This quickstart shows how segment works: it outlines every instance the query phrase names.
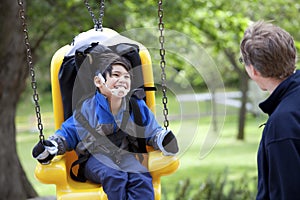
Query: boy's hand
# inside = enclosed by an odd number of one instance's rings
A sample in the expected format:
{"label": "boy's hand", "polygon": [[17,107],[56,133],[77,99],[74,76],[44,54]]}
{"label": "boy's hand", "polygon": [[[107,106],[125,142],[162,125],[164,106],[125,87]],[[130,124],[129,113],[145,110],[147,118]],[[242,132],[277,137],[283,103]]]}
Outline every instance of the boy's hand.
{"label": "boy's hand", "polygon": [[169,131],[165,137],[164,138],[162,142],[162,144],[165,150],[172,155],[178,153],[179,150],[176,137],[174,135],[172,132],[173,131]]}
{"label": "boy's hand", "polygon": [[178,143],[177,145],[177,140],[175,136],[172,132],[171,130],[166,130],[164,129],[157,134],[154,140],[154,145],[157,145],[158,149],[160,149],[165,156],[173,156],[177,154],[179,150]]}
{"label": "boy's hand", "polygon": [[58,146],[56,142],[52,140],[44,140],[43,142],[41,141],[35,145],[35,146],[32,151],[32,156],[36,159],[42,164],[49,164],[50,162],[56,154],[58,150],[57,146]]}
{"label": "boy's hand", "polygon": [[179,153],[178,152],[179,150],[176,137],[174,135],[172,132],[173,131],[169,131],[165,137],[164,138],[162,144],[165,150],[170,153],[173,154]]}

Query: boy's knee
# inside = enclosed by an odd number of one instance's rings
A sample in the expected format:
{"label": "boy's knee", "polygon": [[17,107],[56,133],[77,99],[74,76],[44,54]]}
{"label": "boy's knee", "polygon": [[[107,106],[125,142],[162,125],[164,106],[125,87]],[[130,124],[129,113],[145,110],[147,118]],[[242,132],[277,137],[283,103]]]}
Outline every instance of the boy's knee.
{"label": "boy's knee", "polygon": [[120,183],[124,182],[126,183],[128,179],[128,176],[126,172],[116,170],[116,169],[109,168],[108,170],[104,171],[102,171],[101,175],[102,179],[101,177],[103,183],[101,184],[109,183],[113,184],[116,183],[120,184]]}

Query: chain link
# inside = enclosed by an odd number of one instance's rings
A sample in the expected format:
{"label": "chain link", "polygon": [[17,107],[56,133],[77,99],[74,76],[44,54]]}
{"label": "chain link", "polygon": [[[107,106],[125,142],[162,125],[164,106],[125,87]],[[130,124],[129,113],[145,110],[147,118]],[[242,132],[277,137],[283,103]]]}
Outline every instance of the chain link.
{"label": "chain link", "polygon": [[158,5],[158,13],[159,21],[158,26],[160,33],[159,39],[160,47],[160,53],[161,59],[160,63],[161,71],[161,81],[163,97],[162,98],[163,107],[164,123],[164,127],[167,129],[169,125],[168,114],[168,110],[167,105],[168,101],[167,97],[166,74],[165,70],[166,66],[165,55],[164,41],[165,43],[164,32],[163,14],[163,10],[162,5],[163,4],[162,0],[159,0]]}
{"label": "chain link", "polygon": [[89,0],[84,0],[85,5],[87,8],[92,18],[94,25],[95,30],[98,30],[103,31],[103,21],[105,5],[105,0],[101,0],[100,2],[100,6],[99,19],[96,19],[95,15],[88,1]]}
{"label": "chain link", "polygon": [[31,79],[31,87],[33,91],[33,98],[35,105],[35,111],[38,124],[37,125],[38,129],[40,134],[39,135],[40,141],[44,142],[43,127],[42,121],[40,108],[39,101],[39,96],[37,90],[37,83],[35,77],[35,70],[34,68],[32,56],[31,49],[29,41],[28,31],[25,14],[24,3],[22,0],[18,0],[18,3],[20,7],[19,14],[19,16],[21,20],[24,34],[24,41],[26,49],[27,59],[28,64],[29,68],[29,72]]}

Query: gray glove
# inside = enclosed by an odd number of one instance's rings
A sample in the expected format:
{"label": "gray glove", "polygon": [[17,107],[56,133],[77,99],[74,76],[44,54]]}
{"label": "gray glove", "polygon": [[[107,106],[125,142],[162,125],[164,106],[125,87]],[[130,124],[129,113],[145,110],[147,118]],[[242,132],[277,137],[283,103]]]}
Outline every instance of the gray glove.
{"label": "gray glove", "polygon": [[164,129],[156,135],[156,137],[155,141],[159,149],[162,151],[163,155],[168,156],[173,156],[177,154],[179,150],[176,137],[175,136],[172,132],[171,130],[166,130]]}
{"label": "gray glove", "polygon": [[58,146],[56,142],[52,140],[44,140],[43,142],[41,141],[35,145],[35,146],[32,151],[32,156],[36,159],[42,164],[49,164],[50,162],[57,153],[58,149],[57,146]]}

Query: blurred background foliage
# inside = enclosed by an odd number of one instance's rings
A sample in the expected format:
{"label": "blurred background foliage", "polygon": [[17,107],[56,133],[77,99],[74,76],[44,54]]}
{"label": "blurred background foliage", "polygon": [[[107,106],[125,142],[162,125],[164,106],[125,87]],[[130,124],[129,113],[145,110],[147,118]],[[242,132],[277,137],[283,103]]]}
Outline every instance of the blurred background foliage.
{"label": "blurred background foliage", "polygon": [[[251,21],[263,20],[271,21],[287,30],[294,36],[295,40],[300,42],[300,34],[295,27],[299,27],[300,23],[298,16],[300,8],[300,3],[295,0],[264,0],[242,1],[234,0],[230,1],[222,0],[215,1],[195,0],[185,1],[176,0],[172,1],[163,1],[165,30],[174,30],[179,32],[185,34],[202,47],[212,58],[218,67],[223,79],[225,86],[238,89],[239,83],[239,73],[236,71],[244,68],[238,63],[239,53],[239,43],[242,37],[244,31]],[[81,32],[86,31],[93,28],[93,23],[89,13],[83,1],[79,0],[58,1],[54,0],[47,0],[43,1],[35,0],[27,1],[28,26],[30,39],[34,56],[34,61],[37,66],[40,90],[43,92],[50,92],[49,64],[52,56],[57,49],[66,44],[69,44],[75,36]],[[157,27],[158,22],[157,9],[157,2],[153,0],[146,1],[140,0],[131,1],[119,0],[105,0],[105,12],[103,20],[103,26],[121,32],[135,28]],[[196,88],[206,88],[203,79],[196,73],[194,73],[192,68],[185,68],[181,60],[171,55],[167,55],[167,61],[175,67],[182,76],[183,73],[188,80],[194,80],[190,83]],[[99,15],[99,1],[90,1],[89,3],[97,18]],[[171,43],[173,38],[166,38],[166,43]],[[297,48],[300,48],[299,42],[297,42]],[[158,39],[159,32],[156,33]],[[188,49],[188,46],[182,45]]]}
{"label": "blurred background foliage", "polygon": [[[298,30],[300,26],[299,16],[300,2],[296,0],[257,0],[247,1],[233,0],[229,1],[225,0],[191,0],[187,1],[174,0],[163,2],[165,30],[173,30],[186,35],[193,41],[201,46],[214,62],[222,77],[226,89],[233,90],[239,90],[242,84],[241,75],[244,71],[244,67],[238,61],[239,55],[239,44],[245,29],[251,22],[259,20],[270,21],[291,33],[294,37],[299,52],[300,46],[300,34]],[[70,0],[66,1],[50,0],[27,0],[27,17],[30,41],[36,68],[39,90],[42,97],[47,97],[46,101],[50,101],[49,95],[51,91],[49,67],[51,58],[57,49],[72,42],[73,38],[80,33],[93,28],[93,23],[89,13],[82,0]],[[164,199],[174,199],[178,200],[189,199],[254,199],[256,180],[251,173],[250,178],[246,175],[233,181],[227,179],[227,170],[223,173],[217,174],[198,181],[197,185],[189,179],[182,179],[176,187],[175,194],[171,197]],[[103,20],[103,26],[113,29],[121,33],[125,31],[137,28],[158,28],[157,1],[151,0],[146,1],[142,0],[105,0],[105,12]],[[207,90],[207,86],[202,76],[195,72],[194,68],[186,66],[185,62],[176,54],[166,54],[167,64],[176,69],[175,73],[167,75],[179,83],[183,83],[182,79],[188,80],[195,90],[201,92]],[[175,41],[181,44],[186,52],[192,54],[194,50],[187,41]],[[99,16],[99,1],[89,1],[96,17]],[[31,94],[29,82],[25,92],[26,98]],[[174,38],[170,37],[165,38],[167,44],[174,42]],[[159,52],[151,52],[154,59],[159,59]],[[175,185],[172,176],[165,185]],[[236,163],[241,159],[231,160],[234,153],[229,152],[231,162]],[[252,121],[251,128],[257,124],[257,120],[249,117]],[[250,149],[254,149],[257,145],[257,140],[254,141]],[[211,163],[208,163],[207,171],[211,170]],[[230,133],[234,132],[233,127],[230,123]],[[246,144],[237,143],[244,149]],[[159,34],[157,29],[157,45],[159,46],[158,38]],[[258,132],[256,128],[248,132]],[[199,173],[197,168],[194,173]],[[253,138],[259,138],[256,134]],[[220,165],[224,166],[224,160]],[[236,144],[235,140],[230,143]],[[229,138],[233,138],[233,133]]]}

